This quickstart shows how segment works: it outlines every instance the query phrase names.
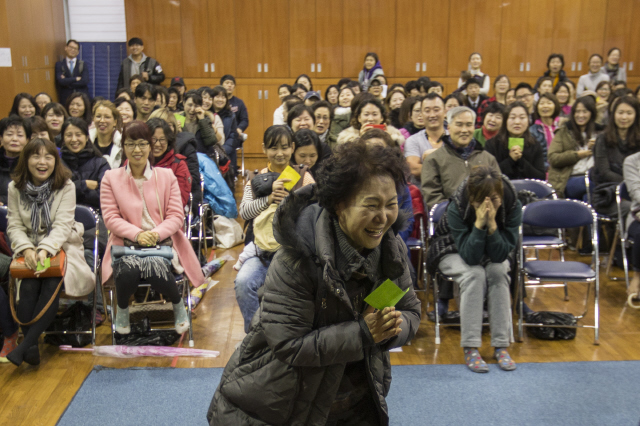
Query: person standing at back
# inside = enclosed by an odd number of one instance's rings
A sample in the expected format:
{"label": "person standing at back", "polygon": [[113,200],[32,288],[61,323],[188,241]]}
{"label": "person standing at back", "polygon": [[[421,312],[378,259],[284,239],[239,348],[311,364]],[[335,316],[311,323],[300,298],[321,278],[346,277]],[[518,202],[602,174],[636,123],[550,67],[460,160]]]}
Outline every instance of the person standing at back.
{"label": "person standing at back", "polygon": [[130,78],[134,75],[140,74],[145,82],[157,85],[163,82],[165,78],[162,67],[156,60],[145,55],[143,51],[144,49],[143,41],[137,37],[133,37],[128,42],[128,46],[130,55],[122,61],[122,63],[116,90],[118,90],[124,87],[128,88],[130,85]]}
{"label": "person standing at back", "polygon": [[565,83],[568,79],[564,70],[563,71],[564,63],[564,58],[563,54],[553,53],[549,55],[547,62],[547,66],[548,70],[538,79],[534,87],[534,91],[537,91],[543,79],[550,76],[553,80],[553,85],[554,89],[559,83]]}
{"label": "person standing at back", "polygon": [[74,92],[79,92],[88,94],[89,74],[88,69],[84,61],[78,59],[79,49],[79,44],[76,40],[70,39],[65,47],[66,57],[62,60],[55,63],[55,70],[56,86],[58,91],[59,103],[64,105],[68,97]]}
{"label": "person standing at back", "polygon": [[[239,98],[234,95],[236,84],[235,78],[231,75],[227,74],[221,78],[220,85],[226,89],[230,107],[232,112],[236,115],[237,125],[238,140],[243,142],[246,138],[243,135],[249,125],[249,118],[247,109],[244,102]],[[236,146],[236,148],[240,148],[241,143]]]}
{"label": "person standing at back", "polygon": [[602,56],[596,53],[591,55],[588,62],[589,66],[589,73],[581,76],[579,79],[576,92],[578,97],[586,90],[595,91],[598,84],[602,81],[609,81],[610,79],[609,75],[605,72],[601,72],[602,70],[603,60]]}

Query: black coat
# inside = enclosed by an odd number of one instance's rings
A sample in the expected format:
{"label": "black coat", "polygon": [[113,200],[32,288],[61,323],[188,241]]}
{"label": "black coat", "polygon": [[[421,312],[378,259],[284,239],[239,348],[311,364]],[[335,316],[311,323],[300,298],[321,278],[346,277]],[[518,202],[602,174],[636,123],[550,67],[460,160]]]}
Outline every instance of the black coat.
{"label": "black coat", "polygon": [[546,171],[544,153],[540,144],[531,137],[531,141],[525,143],[522,157],[516,162],[510,157],[508,147],[499,141],[496,136],[485,143],[485,150],[495,157],[499,165],[501,172],[510,179],[533,179],[546,180]]}
{"label": "black coat", "polygon": [[[76,203],[94,208],[95,209],[100,209],[100,183],[106,171],[111,170],[106,158],[97,156],[92,145],[87,142],[87,146],[77,154],[72,153],[66,146],[61,149],[61,157],[64,163],[72,172],[72,180],[76,188]],[[98,187],[94,190],[88,188],[86,184],[85,180],[93,180],[98,182]]]}
{"label": "black coat", "polygon": [[223,122],[225,139],[224,146],[225,151],[229,156],[229,154],[242,146],[237,130],[238,126],[235,114],[229,109],[224,109],[217,113]]}
{"label": "black coat", "polygon": [[[140,66],[140,73],[148,71],[149,77],[148,83],[158,85],[164,81],[165,77],[162,67],[154,58],[146,57]],[[132,60],[127,56],[122,62],[117,84],[116,91],[122,88],[130,88],[131,68]]]}
{"label": "black coat", "polygon": [[202,200],[202,193],[200,183],[200,178],[199,163],[197,155],[196,142],[195,136],[189,132],[182,132],[177,135],[174,149],[176,153],[178,153],[186,157],[186,162],[192,178],[192,184],[191,193],[193,197],[194,206],[198,205]]}
{"label": "black coat", "polygon": [[[293,193],[278,207],[273,224],[275,238],[282,246],[275,255],[267,273],[260,309],[253,319],[250,332],[228,362],[207,414],[211,425],[255,425],[274,424],[301,425],[325,425],[347,364],[362,361],[382,425],[387,425],[389,421],[385,398],[390,388],[391,372],[389,349],[404,345],[414,337],[420,322],[421,306],[413,290],[408,264],[407,248],[391,228],[381,241],[380,276],[385,278],[375,281],[374,288],[378,287],[387,277],[408,292],[395,307],[402,312],[402,331],[397,337],[375,344],[360,313],[354,310],[345,289],[345,284],[335,258],[336,239],[329,212],[315,203],[314,194],[315,185],[309,185]],[[395,229],[403,223],[401,218],[394,225]]]}
{"label": "black coat", "polygon": [[235,96],[233,96],[229,101],[231,107],[231,111],[236,115],[236,119],[238,128],[240,128],[242,132],[245,132],[249,124],[249,118],[247,109],[243,101]]}
{"label": "black coat", "polygon": [[17,164],[19,158],[16,158],[10,166],[5,157],[5,152],[4,148],[0,148],[0,202],[6,206],[8,202],[8,186],[12,180],[11,176]]}
{"label": "black coat", "polygon": [[[80,92],[89,95],[88,85],[89,83],[89,70],[87,64],[83,61],[76,57],[76,62],[74,68],[73,73],[69,70],[66,58],[61,61],[56,62],[55,67],[55,77],[59,100],[60,104],[65,105],[68,97],[75,92]],[[77,77],[81,77],[81,79],[77,81]]]}

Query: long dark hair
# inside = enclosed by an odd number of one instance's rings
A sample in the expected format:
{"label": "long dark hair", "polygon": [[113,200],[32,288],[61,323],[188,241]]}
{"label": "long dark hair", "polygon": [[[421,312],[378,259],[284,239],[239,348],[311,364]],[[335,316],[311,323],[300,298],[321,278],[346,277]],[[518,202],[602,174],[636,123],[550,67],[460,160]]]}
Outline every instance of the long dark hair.
{"label": "long dark hair", "polygon": [[584,106],[591,114],[590,118],[585,128],[586,140],[591,138],[595,131],[595,122],[597,114],[595,100],[590,96],[584,96],[577,99],[572,107],[570,118],[566,125],[568,129],[574,138],[581,146],[585,144],[585,140],[583,140],[582,133],[575,119],[575,115],[577,107],[580,104]]}
{"label": "long dark hair", "polygon": [[50,178],[52,181],[51,188],[52,192],[63,188],[68,180],[72,177],[72,173],[61,161],[56,145],[47,139],[37,138],[27,143],[21,153],[14,171],[11,177],[15,183],[15,187],[19,190],[24,190],[28,181],[33,182],[31,174],[29,170],[28,163],[29,158],[43,149],[49,154],[55,157],[55,161],[54,170]]}
{"label": "long dark hair", "polygon": [[85,109],[84,114],[84,120],[88,123],[92,123],[92,109],[91,102],[88,96],[84,93],[78,92],[73,92],[68,98],[65,106],[67,111],[69,111],[70,103],[76,98],[81,98],[84,104]]}
{"label": "long dark hair", "polygon": [[625,96],[616,99],[609,121],[605,130],[604,135],[607,146],[612,147],[616,147],[619,141],[618,128],[617,124],[615,122],[615,114],[618,108],[624,103],[634,109],[635,113],[634,121],[628,130],[626,141],[627,146],[636,150],[640,145],[640,102],[635,97],[629,96]]}
{"label": "long dark hair", "polygon": [[14,97],[14,101],[11,109],[9,115],[19,115],[19,105],[22,99],[26,99],[34,106],[35,110],[35,115],[40,115],[40,109],[36,102],[34,97],[28,93],[23,92],[18,94]]}
{"label": "long dark hair", "polygon": [[295,149],[291,157],[295,160],[295,153],[298,149],[302,147],[311,145],[315,147],[317,152],[318,158],[318,162],[323,156],[323,149],[318,136],[313,130],[309,129],[301,129],[294,133],[293,138],[295,145]]}
{"label": "long dark hair", "polygon": [[[294,84],[300,84],[298,82],[301,77],[305,77],[309,82],[310,87],[309,87],[308,91],[313,91],[313,84],[311,79],[308,75],[304,74],[300,74],[296,79]],[[305,85],[305,89],[306,91],[306,87]]]}
{"label": "long dark hair", "polygon": [[[513,109],[518,108],[522,108],[525,112],[528,118],[528,110],[526,106],[521,102],[517,101],[509,105],[504,108],[503,117],[503,123],[498,133],[495,137],[498,145],[508,149],[509,135],[507,128],[507,121],[510,113]],[[525,145],[530,144],[535,144],[537,143],[529,131],[529,126],[527,126],[525,131],[521,137],[525,140]]]}
{"label": "long dark hair", "polygon": [[90,146],[93,153],[96,157],[102,157],[103,155],[94,143],[92,143],[90,139],[88,126],[84,119],[76,117],[69,117],[63,124],[61,130],[62,144],[63,150],[69,150],[66,146],[64,135],[68,127],[71,126],[77,127],[87,138],[85,149]]}
{"label": "long dark hair", "polygon": [[410,121],[413,110],[416,103],[421,103],[422,99],[419,97],[407,97],[402,103],[400,108],[399,119],[399,123],[403,126]]}
{"label": "long dark hair", "polygon": [[[386,109],[380,100],[372,95],[368,93],[362,93],[358,95],[359,97],[359,101],[354,111],[352,111],[352,115],[350,124],[356,129],[359,130],[362,125],[359,121],[358,118],[363,108],[368,105],[373,104],[380,110],[382,119],[382,123],[386,123],[388,118]],[[352,100],[352,106],[354,104]]]}

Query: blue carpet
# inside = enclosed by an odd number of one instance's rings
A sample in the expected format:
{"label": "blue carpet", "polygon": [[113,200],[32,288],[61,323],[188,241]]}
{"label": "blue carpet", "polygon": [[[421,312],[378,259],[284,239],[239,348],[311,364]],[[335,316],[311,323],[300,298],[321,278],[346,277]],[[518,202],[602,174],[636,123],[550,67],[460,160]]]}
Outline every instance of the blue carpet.
{"label": "blue carpet", "polygon": [[[530,363],[519,364],[515,372],[503,372],[493,363],[489,374],[477,374],[470,372],[462,365],[429,365],[392,367],[393,380],[388,400],[392,425],[544,425],[638,425],[640,418],[640,361],[614,362]],[[112,425],[206,425],[206,411],[222,374],[222,369],[170,369],[166,368],[110,369],[97,367],[89,375],[57,424],[64,426],[76,426],[102,423]]]}

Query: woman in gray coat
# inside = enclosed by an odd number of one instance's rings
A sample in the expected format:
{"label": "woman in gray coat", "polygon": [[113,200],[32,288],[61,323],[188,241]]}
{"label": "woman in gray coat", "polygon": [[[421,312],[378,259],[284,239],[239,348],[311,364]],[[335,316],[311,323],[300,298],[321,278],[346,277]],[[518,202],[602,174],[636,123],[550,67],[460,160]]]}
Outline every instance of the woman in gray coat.
{"label": "woman in gray coat", "polygon": [[[283,246],[276,254],[268,271],[259,312],[254,316],[250,331],[227,364],[207,416],[211,425],[322,425],[349,424],[388,425],[389,419],[385,398],[392,378],[388,349],[404,345],[413,338],[419,325],[421,308],[411,284],[406,247],[397,233],[406,219],[398,208],[398,194],[404,189],[406,164],[400,154],[389,148],[356,142],[338,147],[335,154],[323,164],[317,174],[318,183],[293,192],[278,208],[274,222],[274,236]],[[388,278],[407,292],[395,306],[376,311],[363,300]]]}

